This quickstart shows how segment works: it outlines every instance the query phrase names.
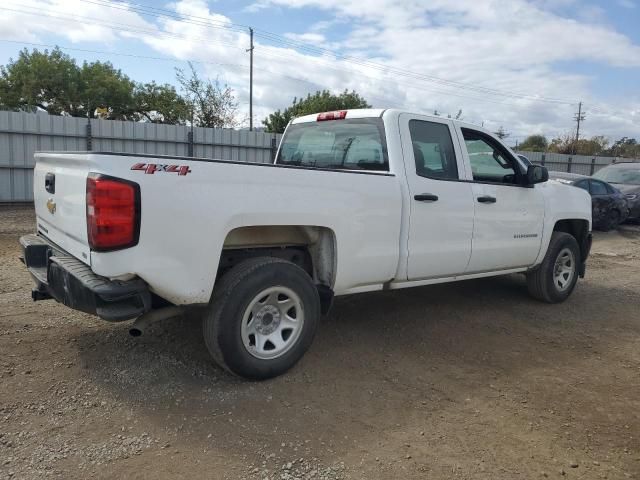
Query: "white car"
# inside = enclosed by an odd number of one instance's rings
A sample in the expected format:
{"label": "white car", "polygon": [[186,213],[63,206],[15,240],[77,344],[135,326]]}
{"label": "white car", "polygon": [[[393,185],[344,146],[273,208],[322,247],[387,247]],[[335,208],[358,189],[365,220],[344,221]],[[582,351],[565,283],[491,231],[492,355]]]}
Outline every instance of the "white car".
{"label": "white car", "polygon": [[66,305],[114,322],[137,318],[130,332],[140,334],[147,322],[188,310],[202,312],[205,341],[214,359],[232,373],[256,380],[280,375],[296,363],[312,342],[321,312],[327,312],[334,296],[395,289],[521,272],[527,275],[529,290],[537,299],[552,303],[566,300],[583,274],[591,243],[591,200],[585,191],[549,181],[545,167],[526,165],[494,135],[478,127],[453,120],[396,110],[365,109],[322,113],[297,118],[288,125],[273,165],[179,157],[89,152],[77,153],[38,153],[33,182],[38,234],[21,237],[24,261],[35,279],[34,300],[53,298]]}

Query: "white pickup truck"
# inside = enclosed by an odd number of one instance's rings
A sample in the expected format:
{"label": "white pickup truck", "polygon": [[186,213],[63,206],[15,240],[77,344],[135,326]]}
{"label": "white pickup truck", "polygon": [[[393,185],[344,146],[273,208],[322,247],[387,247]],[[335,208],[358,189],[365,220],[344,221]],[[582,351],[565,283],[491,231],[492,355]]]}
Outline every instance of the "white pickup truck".
{"label": "white pickup truck", "polygon": [[38,234],[22,236],[23,259],[35,281],[34,300],[52,298],[68,306],[113,321],[136,319],[130,331],[139,335],[147,323],[189,309],[201,312],[205,342],[213,358],[231,373],[253,379],[273,378],[293,366],[310,346],[322,313],[327,312],[335,295],[395,289],[519,272],[526,274],[529,291],[535,298],[552,303],[566,300],[583,274],[591,243],[591,200],[585,191],[549,181],[546,168],[526,164],[492,134],[480,128],[457,121],[396,110],[365,109],[320,113],[295,119],[288,125],[273,165],[193,158],[92,152],[38,153],[33,182]]}

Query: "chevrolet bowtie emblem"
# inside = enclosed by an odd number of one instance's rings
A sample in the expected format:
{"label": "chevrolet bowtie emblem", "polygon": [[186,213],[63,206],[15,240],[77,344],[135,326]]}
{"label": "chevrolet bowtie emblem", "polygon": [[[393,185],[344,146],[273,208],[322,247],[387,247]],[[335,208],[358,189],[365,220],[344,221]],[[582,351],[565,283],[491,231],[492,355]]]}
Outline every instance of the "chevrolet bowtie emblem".
{"label": "chevrolet bowtie emblem", "polygon": [[47,208],[52,215],[55,214],[56,208],[56,204],[52,197],[47,202],[46,204]]}

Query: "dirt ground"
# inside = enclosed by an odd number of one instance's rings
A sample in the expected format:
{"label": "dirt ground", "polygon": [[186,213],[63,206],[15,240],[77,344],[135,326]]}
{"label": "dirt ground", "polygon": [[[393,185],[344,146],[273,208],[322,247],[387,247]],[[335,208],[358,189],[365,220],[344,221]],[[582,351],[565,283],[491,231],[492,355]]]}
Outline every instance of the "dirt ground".
{"label": "dirt ground", "polygon": [[640,228],[596,235],[587,275],[567,302],[560,305],[544,305],[529,298],[522,275],[340,298],[322,325],[310,351],[290,373],[272,381],[253,383],[230,377],[210,361],[197,323],[179,319],[163,322],[140,338],[129,337],[126,323],[113,325],[49,301],[34,303],[30,300],[31,279],[18,259],[18,236],[33,231],[34,219],[29,208],[1,208],[0,213],[0,478],[39,478],[388,479],[640,478]]}

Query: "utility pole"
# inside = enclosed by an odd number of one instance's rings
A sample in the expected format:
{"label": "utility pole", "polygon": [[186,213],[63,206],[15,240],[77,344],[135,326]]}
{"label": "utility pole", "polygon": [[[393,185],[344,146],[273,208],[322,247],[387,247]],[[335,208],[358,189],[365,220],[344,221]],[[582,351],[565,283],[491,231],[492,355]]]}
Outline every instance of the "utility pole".
{"label": "utility pole", "polygon": [[510,136],[510,133],[506,132],[503,126],[500,126],[498,130],[496,132],[492,132],[500,139],[504,139]]}
{"label": "utility pole", "polygon": [[582,112],[582,102],[579,102],[579,106],[578,111],[574,116],[575,121],[577,122],[576,137],[573,150],[573,154],[575,155],[578,144],[579,139],[580,127],[580,123],[585,120],[585,116]]}
{"label": "utility pole", "polygon": [[253,129],[253,53],[254,49],[253,36],[253,28],[249,27],[250,39],[250,48],[246,51],[250,52],[250,73],[249,110],[250,119],[249,120],[249,130],[252,131]]}

